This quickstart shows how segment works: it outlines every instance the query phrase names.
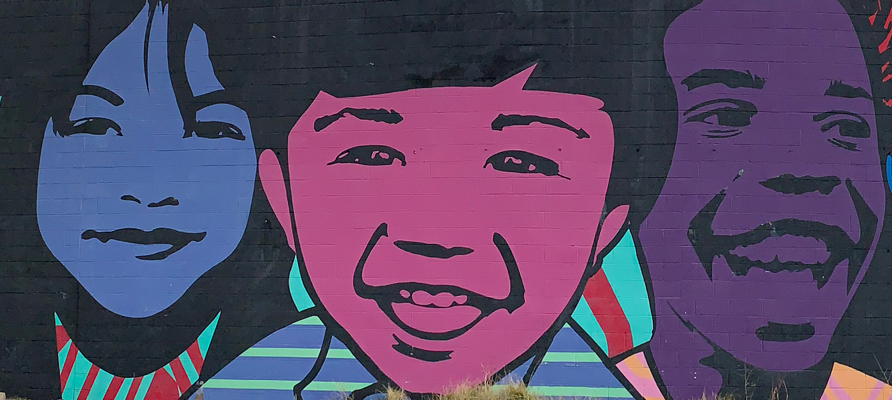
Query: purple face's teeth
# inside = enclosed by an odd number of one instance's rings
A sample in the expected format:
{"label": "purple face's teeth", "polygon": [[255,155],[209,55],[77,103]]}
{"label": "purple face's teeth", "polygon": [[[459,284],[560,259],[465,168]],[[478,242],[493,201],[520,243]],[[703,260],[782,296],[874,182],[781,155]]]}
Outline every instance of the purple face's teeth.
{"label": "purple face's teeth", "polygon": [[401,290],[400,294],[403,298],[410,299],[413,304],[421,306],[432,306],[442,308],[446,308],[455,305],[464,305],[467,301],[467,296],[465,295],[456,296],[447,292],[441,292],[434,295],[422,290],[418,290],[411,293],[405,290]]}

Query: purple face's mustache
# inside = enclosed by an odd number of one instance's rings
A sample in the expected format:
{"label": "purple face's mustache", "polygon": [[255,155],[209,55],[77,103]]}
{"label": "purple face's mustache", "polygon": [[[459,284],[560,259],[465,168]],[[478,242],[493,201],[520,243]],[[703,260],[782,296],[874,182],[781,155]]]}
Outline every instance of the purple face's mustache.
{"label": "purple face's mustache", "polygon": [[[713,261],[717,256],[723,256],[734,274],[738,276],[745,276],[753,266],[771,272],[811,270],[819,289],[825,285],[837,265],[845,260],[849,260],[847,283],[847,290],[851,289],[868,253],[877,229],[878,218],[868,206],[851,181],[847,179],[845,183],[854,204],[860,227],[860,236],[856,242],[840,227],[814,221],[806,221],[790,218],[765,223],[747,232],[735,235],[716,235],[711,227],[718,210],[726,195],[724,190],[713,197],[689,223],[688,238],[711,280]],[[731,254],[731,250],[743,246],[750,246],[761,242],[770,237],[779,237],[786,235],[814,238],[824,243],[830,255],[825,262],[818,264],[805,264],[797,262],[781,262],[776,259],[768,263],[755,261]]]}
{"label": "purple face's mustache", "polygon": [[183,232],[167,228],[157,228],[147,232],[136,228],[125,228],[112,231],[102,231],[88,230],[82,233],[81,237],[83,240],[98,239],[104,244],[111,240],[135,244],[146,245],[166,244],[171,246],[169,249],[159,252],[147,255],[136,256],[137,259],[153,261],[162,260],[185,247],[192,242],[201,242],[206,236],[207,232],[195,233],[191,233]]}

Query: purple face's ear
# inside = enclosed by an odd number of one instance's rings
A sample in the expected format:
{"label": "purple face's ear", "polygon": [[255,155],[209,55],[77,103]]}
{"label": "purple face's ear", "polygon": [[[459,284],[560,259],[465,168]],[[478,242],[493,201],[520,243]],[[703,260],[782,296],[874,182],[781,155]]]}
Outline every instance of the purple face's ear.
{"label": "purple face's ear", "polygon": [[497,84],[495,87],[501,90],[510,91],[518,91],[522,90],[527,81],[537,66],[535,63],[534,65],[512,76]]}

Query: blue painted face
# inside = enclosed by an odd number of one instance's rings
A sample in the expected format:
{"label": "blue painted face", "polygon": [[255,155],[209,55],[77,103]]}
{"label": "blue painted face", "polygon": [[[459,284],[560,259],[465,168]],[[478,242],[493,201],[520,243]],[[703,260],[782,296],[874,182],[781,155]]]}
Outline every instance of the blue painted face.
{"label": "blue painted face", "polygon": [[189,86],[174,88],[168,61],[167,10],[159,5],[150,19],[148,5],[135,20],[103,50],[83,82],[83,91],[76,98],[67,121],[48,121],[42,146],[39,172],[37,210],[40,232],[50,251],[100,304],[115,313],[129,317],[146,317],[160,312],[176,301],[198,277],[228,257],[240,242],[245,230],[255,185],[256,157],[247,112],[224,101],[227,97],[212,68],[205,34],[197,25],[192,28],[185,51],[185,76]]}

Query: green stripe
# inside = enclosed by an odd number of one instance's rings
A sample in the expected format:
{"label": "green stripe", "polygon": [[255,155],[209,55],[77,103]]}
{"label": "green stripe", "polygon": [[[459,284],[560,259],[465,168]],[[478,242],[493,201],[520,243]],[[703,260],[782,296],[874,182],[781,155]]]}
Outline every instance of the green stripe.
{"label": "green stripe", "polygon": [[293,325],[301,325],[318,326],[322,326],[323,324],[321,320],[317,317],[314,316],[303,320],[298,321],[292,324]]}
{"label": "green stripe", "polygon": [[[203,385],[204,388],[215,389],[239,389],[272,390],[283,390],[292,391],[296,382],[292,381],[276,380],[248,380],[226,379],[211,379]],[[322,382],[314,381],[303,390],[314,391],[341,392],[349,392],[369,386],[371,383],[343,382]]]}
{"label": "green stripe", "polygon": [[552,386],[530,386],[529,390],[542,396],[555,397],[588,397],[601,398],[605,397],[616,398],[633,398],[629,392],[621,388],[600,388],[578,387],[566,386],[568,387]]}
{"label": "green stripe", "polygon": [[595,353],[590,351],[591,352],[547,352],[543,359],[543,362],[553,362],[598,363],[602,362],[600,358]]}
{"label": "green stripe", "polygon": [[[241,356],[248,357],[260,357],[283,358],[317,358],[320,349],[294,348],[250,348],[244,352]],[[343,359],[353,359],[354,357],[350,351],[345,349],[330,349],[326,358]]]}
{"label": "green stripe", "polygon": [[[319,351],[318,349],[299,348],[250,348],[240,356],[247,357],[291,358],[317,358]],[[548,352],[543,359],[544,362],[568,362],[591,363],[600,363],[601,359],[593,352]],[[345,349],[330,349],[326,358],[341,359],[355,359],[350,351]]]}

